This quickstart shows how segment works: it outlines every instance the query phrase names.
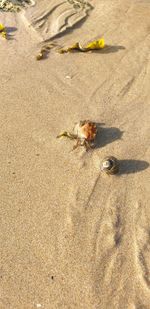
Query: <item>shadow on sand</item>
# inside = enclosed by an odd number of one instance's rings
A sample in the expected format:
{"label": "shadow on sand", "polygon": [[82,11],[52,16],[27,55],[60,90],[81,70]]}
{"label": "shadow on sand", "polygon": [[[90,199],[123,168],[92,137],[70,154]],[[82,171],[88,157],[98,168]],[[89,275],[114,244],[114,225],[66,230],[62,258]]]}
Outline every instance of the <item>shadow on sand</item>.
{"label": "shadow on sand", "polygon": [[120,165],[120,170],[118,175],[126,174],[137,173],[146,169],[149,167],[149,163],[146,161],[140,160],[136,160],[130,159],[132,160],[121,160],[119,161]]}
{"label": "shadow on sand", "polygon": [[115,53],[121,50],[125,50],[126,48],[124,46],[118,45],[106,45],[104,49],[89,51],[92,53],[100,54],[104,54]]}
{"label": "shadow on sand", "polygon": [[110,128],[101,127],[102,124],[98,123],[96,123],[98,130],[97,136],[96,139],[95,148],[100,148],[106,146],[106,145],[111,143],[119,139],[121,139],[124,132],[119,129],[115,127],[108,127]]}
{"label": "shadow on sand", "polygon": [[[95,146],[94,148],[100,148],[105,146],[119,139],[121,139],[124,132],[119,129],[115,127],[108,127],[110,128],[100,127],[105,124],[96,123],[98,130]],[[120,169],[119,170],[118,177],[119,175],[128,174],[137,173],[142,171],[148,168],[150,164],[146,161],[142,160],[138,160],[130,159],[132,160],[127,159],[129,160],[119,160]]]}
{"label": "shadow on sand", "polygon": [[[46,43],[47,43],[52,40],[61,38],[61,37],[65,35],[65,36],[74,32],[74,30],[80,29],[84,23],[85,23],[89,16],[89,15],[88,11],[85,16],[80,20],[72,26],[67,26],[66,24],[66,29],[65,29],[62,31],[52,36],[51,37],[51,38],[44,41]],[[89,10],[93,11],[91,10],[93,10],[93,6],[91,5],[90,4]]]}
{"label": "shadow on sand", "polygon": [[4,27],[6,28],[7,36],[8,41],[9,40],[13,40],[14,38],[14,34],[11,34],[16,31],[17,31],[17,28],[15,27]]}

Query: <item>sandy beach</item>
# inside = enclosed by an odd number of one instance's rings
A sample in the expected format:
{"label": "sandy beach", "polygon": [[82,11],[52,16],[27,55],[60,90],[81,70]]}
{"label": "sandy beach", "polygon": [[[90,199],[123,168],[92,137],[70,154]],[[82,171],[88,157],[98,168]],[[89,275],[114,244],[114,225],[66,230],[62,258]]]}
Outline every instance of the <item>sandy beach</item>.
{"label": "sandy beach", "polygon": [[[77,7],[72,6],[78,1],[56,0],[39,0],[34,4],[18,13],[0,12],[0,23],[4,24],[8,33],[8,41],[0,36],[0,100],[1,104],[0,121],[0,183],[0,309],[150,309],[150,175],[149,171],[150,145],[149,140],[150,104],[150,0],[98,0],[80,1]],[[72,130],[75,123],[88,118],[99,125],[97,147],[87,152],[83,146],[71,151],[75,142],[66,138],[56,139],[57,135],[64,130]],[[84,42],[96,38],[104,37],[108,48],[99,51],[59,54],[56,48],[51,49],[45,60],[37,61],[36,56],[45,42],[55,41],[58,46],[66,46],[79,41]],[[108,155],[114,155],[120,161],[120,170],[118,175],[109,176],[100,171],[101,160]]]}

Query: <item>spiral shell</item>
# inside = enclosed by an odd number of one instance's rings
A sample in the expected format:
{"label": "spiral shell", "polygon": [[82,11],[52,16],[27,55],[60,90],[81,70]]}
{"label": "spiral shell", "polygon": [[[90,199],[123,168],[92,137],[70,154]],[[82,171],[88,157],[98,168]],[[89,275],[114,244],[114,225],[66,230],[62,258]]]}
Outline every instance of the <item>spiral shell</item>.
{"label": "spiral shell", "polygon": [[95,138],[97,133],[97,129],[96,124],[88,120],[83,120],[85,121],[79,121],[81,122],[77,123],[74,129],[74,133],[77,137],[77,138],[85,140],[91,142],[89,141],[94,141]]}
{"label": "spiral shell", "polygon": [[101,170],[111,175],[116,174],[119,172],[119,164],[118,160],[115,157],[111,156],[107,156],[109,157],[106,157],[102,160],[101,165]]}

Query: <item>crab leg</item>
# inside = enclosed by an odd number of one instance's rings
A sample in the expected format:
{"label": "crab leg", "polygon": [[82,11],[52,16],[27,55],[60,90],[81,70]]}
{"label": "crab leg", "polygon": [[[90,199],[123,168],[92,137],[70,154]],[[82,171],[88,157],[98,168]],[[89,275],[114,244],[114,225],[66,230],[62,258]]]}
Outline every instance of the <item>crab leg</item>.
{"label": "crab leg", "polygon": [[92,148],[88,141],[85,140],[84,143],[84,145],[86,149],[86,151],[90,150]]}
{"label": "crab leg", "polygon": [[75,145],[73,146],[73,150],[75,150],[80,144],[81,146],[81,142],[80,139],[77,139],[77,141]]}

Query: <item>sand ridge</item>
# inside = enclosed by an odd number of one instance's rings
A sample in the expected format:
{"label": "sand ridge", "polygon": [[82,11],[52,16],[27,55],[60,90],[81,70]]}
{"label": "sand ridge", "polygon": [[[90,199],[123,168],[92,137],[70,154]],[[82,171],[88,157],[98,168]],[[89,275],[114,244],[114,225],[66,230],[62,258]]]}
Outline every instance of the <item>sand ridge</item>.
{"label": "sand ridge", "polygon": [[66,31],[66,29],[71,28],[77,23],[83,19],[85,19],[89,13],[92,9],[92,5],[88,1],[68,0],[57,0],[57,2],[53,0],[51,1],[43,0],[45,1],[37,1],[36,4],[25,12],[25,15],[30,25],[36,29],[40,34],[43,40],[49,40]]}

